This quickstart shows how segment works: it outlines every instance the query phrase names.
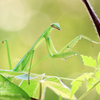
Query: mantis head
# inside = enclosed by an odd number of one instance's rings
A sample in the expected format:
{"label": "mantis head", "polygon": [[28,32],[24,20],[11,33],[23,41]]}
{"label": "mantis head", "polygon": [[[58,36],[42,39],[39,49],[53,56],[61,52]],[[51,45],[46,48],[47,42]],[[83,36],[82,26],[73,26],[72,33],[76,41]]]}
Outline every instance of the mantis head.
{"label": "mantis head", "polygon": [[59,23],[52,23],[51,26],[52,27],[59,30],[60,32],[61,29],[59,25]]}

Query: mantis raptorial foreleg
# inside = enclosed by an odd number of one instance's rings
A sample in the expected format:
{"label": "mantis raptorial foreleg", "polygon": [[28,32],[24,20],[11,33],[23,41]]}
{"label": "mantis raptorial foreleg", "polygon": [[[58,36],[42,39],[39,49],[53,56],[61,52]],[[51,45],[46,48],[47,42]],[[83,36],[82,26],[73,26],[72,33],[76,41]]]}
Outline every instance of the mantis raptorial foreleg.
{"label": "mantis raptorial foreleg", "polygon": [[60,54],[61,52],[65,52],[66,51],[67,52],[71,50],[72,50],[72,49],[81,38],[82,38],[92,43],[93,46],[93,43],[98,44],[100,43],[96,42],[89,38],[83,35],[80,35],[78,36],[71,41],[60,50]]}
{"label": "mantis raptorial foreleg", "polygon": [[70,51],[76,44],[81,38],[85,39],[89,41],[93,44],[93,43],[100,44],[87,37],[82,35],[79,36],[78,36],[70,42],[64,47],[61,49],[59,53],[57,52],[54,46],[50,37],[49,36],[45,36],[45,39],[47,47],[49,54],[52,58],[63,58],[64,59],[74,55],[78,55],[79,58],[82,64],[83,64],[83,61],[79,53],[74,51],[71,51],[70,53]]}

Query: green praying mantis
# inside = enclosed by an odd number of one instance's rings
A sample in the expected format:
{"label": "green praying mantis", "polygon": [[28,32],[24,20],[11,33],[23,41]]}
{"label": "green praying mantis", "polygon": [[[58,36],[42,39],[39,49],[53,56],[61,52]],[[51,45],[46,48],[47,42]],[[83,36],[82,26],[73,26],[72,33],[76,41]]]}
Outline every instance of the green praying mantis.
{"label": "green praying mantis", "polygon": [[[22,71],[27,68],[27,67],[30,61],[30,64],[34,53],[34,52],[37,48],[39,44],[43,42],[43,40],[45,40],[48,52],[50,57],[53,58],[61,58],[65,59],[73,55],[78,55],[79,58],[82,64],[83,64],[83,63],[82,59],[79,53],[74,51],[70,51],[78,41],[82,38],[83,38],[91,42],[91,43],[95,43],[98,44],[98,43],[87,37],[82,35],[78,36],[74,39],[61,49],[59,53],[57,52],[50,37],[49,36],[49,35],[52,30],[52,29],[56,29],[60,31],[61,29],[58,23],[54,23],[50,25],[37,40],[33,45],[23,57],[19,62],[14,68],[13,71]],[[11,71],[12,69],[10,57],[9,49],[7,40],[3,40],[1,41],[0,42],[1,43],[6,43],[6,45],[8,57],[9,67]]]}
{"label": "green praying mantis", "polygon": [[99,43],[94,41],[86,36],[82,35],[78,36],[71,41],[66,45],[58,52],[57,51],[54,46],[52,41],[49,35],[52,30],[55,29],[59,30],[60,31],[61,29],[59,25],[59,23],[52,23],[42,34],[32,46],[22,58],[18,63],[13,69],[12,68],[10,57],[9,48],[7,40],[4,40],[0,41],[0,43],[4,43],[6,44],[7,52],[8,57],[9,69],[14,71],[25,71],[29,65],[29,74],[30,76],[30,72],[32,61],[33,56],[35,51],[42,42],[45,41],[46,43],[47,49],[50,57],[53,58],[62,58],[64,60],[69,57],[74,56],[72,55],[77,55],[82,64],[83,64],[83,61],[81,56],[78,52],[74,51],[71,51],[72,49],[81,38],[85,39],[86,40],[87,40],[93,44],[94,43],[99,44]]}

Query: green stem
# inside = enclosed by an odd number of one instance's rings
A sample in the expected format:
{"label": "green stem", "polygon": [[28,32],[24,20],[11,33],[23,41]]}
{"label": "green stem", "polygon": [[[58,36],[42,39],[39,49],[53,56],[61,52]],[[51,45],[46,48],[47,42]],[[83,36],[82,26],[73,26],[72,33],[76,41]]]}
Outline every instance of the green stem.
{"label": "green stem", "polygon": [[42,97],[41,99],[42,95],[42,83],[40,81],[40,93],[39,100],[42,100]]}
{"label": "green stem", "polygon": [[94,89],[100,82],[100,79],[98,82],[94,84],[92,88],[90,89],[79,98],[78,100],[81,100]]}
{"label": "green stem", "polygon": [[[76,79],[74,79],[62,77],[57,77],[63,80],[67,80],[72,81]],[[32,77],[37,76],[41,74],[35,74],[32,73],[30,74]],[[52,77],[50,75],[46,75],[44,76],[45,78]]]}

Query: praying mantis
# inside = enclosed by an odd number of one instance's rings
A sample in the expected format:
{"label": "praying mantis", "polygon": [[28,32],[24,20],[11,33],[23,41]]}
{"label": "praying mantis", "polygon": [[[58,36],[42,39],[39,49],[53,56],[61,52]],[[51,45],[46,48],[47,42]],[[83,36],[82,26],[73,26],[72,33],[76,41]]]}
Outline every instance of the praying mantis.
{"label": "praying mantis", "polygon": [[[99,43],[94,41],[88,37],[83,35],[78,36],[71,41],[66,45],[58,52],[55,48],[51,39],[49,35],[52,30],[55,29],[59,30],[60,31],[61,29],[59,23],[52,23],[42,34],[32,46],[22,58],[18,63],[13,69],[12,68],[10,57],[8,42],[9,41],[5,40],[0,41],[0,43],[4,43],[6,44],[7,52],[8,57],[9,69],[14,71],[25,71],[29,65],[29,74],[30,76],[30,72],[32,61],[33,56],[35,51],[42,42],[44,41],[46,42],[46,46],[48,51],[49,56],[52,58],[62,58],[64,60],[69,57],[74,56],[72,55],[77,55],[82,64],[83,64],[83,61],[81,56],[78,52],[74,51],[71,51],[72,49],[81,38],[85,39],[86,40],[87,40],[93,44],[94,43],[99,44]],[[87,0],[81,0],[84,2]]]}

